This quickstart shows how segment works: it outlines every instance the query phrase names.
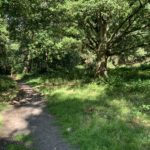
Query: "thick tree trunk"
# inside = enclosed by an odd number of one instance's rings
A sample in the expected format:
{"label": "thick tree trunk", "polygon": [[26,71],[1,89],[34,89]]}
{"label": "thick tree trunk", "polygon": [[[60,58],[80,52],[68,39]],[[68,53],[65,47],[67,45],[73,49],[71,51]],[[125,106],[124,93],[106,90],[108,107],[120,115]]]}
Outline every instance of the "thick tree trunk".
{"label": "thick tree trunk", "polygon": [[107,61],[108,57],[106,53],[107,47],[107,29],[108,31],[107,21],[104,19],[102,14],[100,14],[98,23],[99,33],[99,44],[97,48],[97,57],[96,76],[101,77],[102,77],[106,78],[107,76]]}
{"label": "thick tree trunk", "polygon": [[107,70],[107,63],[108,57],[106,56],[101,57],[97,62],[96,71],[96,76],[101,77],[107,78],[108,77]]}

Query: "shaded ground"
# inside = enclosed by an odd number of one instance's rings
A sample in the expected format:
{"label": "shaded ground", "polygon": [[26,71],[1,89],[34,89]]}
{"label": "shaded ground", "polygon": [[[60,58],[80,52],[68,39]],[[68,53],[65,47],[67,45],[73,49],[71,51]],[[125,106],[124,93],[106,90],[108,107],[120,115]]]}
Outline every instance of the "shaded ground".
{"label": "shaded ground", "polygon": [[[13,107],[2,113],[3,117],[3,125],[0,129],[0,150],[4,150],[6,149],[6,145],[11,144],[23,144],[30,149],[33,147],[34,148],[38,150],[69,150],[71,149],[69,145],[62,138],[59,133],[57,128],[54,123],[55,123],[54,118],[45,111],[44,112],[45,103],[41,96],[31,88],[23,83],[19,83],[19,86],[20,90],[16,98],[12,101]],[[15,137],[18,135],[30,135],[32,138],[32,143],[27,143],[29,144],[19,142],[15,142]]]}

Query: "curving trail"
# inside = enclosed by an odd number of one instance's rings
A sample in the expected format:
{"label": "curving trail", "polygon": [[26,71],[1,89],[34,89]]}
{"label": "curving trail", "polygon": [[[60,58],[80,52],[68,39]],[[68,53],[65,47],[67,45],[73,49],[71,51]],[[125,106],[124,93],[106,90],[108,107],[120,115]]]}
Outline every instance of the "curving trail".
{"label": "curving trail", "polygon": [[23,83],[18,83],[20,89],[16,98],[13,102],[13,107],[6,111],[2,113],[4,120],[4,124],[2,128],[0,128],[0,141],[7,139],[7,140],[12,141],[13,141],[13,137],[14,137],[19,134],[24,135],[30,135],[34,138],[32,138],[33,142],[30,146],[38,150],[72,150],[71,146],[62,138],[57,127],[56,127],[54,118],[45,111],[45,103],[43,99],[40,95],[40,94],[36,92],[29,86]]}

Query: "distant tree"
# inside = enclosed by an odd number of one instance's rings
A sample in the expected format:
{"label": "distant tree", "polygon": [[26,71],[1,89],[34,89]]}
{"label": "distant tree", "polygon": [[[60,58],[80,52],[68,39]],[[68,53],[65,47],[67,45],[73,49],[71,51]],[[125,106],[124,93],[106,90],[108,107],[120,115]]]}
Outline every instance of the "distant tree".
{"label": "distant tree", "polygon": [[79,44],[80,44],[80,40],[73,38],[72,32],[70,36],[70,22],[65,14],[66,10],[63,6],[64,2],[57,0],[31,0],[33,1],[27,0],[13,0],[4,2],[4,11],[8,21],[9,25],[10,36],[12,40],[20,42],[20,46],[18,54],[22,59],[18,58],[19,63],[22,64],[25,72],[37,71],[41,71],[45,72],[52,68],[57,68],[61,65],[63,67],[69,67],[76,64],[76,61],[71,61],[67,56],[69,53],[71,57],[73,51],[76,51]]}

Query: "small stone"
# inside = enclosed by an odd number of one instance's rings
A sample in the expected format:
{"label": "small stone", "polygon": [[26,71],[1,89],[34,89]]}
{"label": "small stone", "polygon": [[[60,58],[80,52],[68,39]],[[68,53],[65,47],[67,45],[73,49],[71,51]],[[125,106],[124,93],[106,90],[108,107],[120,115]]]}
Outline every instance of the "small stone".
{"label": "small stone", "polygon": [[11,104],[14,105],[20,105],[20,103],[19,102],[14,100],[14,102],[13,100]]}
{"label": "small stone", "polygon": [[71,132],[72,130],[72,128],[67,128],[67,132]]}

